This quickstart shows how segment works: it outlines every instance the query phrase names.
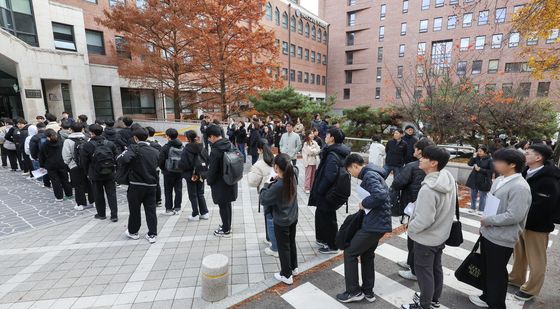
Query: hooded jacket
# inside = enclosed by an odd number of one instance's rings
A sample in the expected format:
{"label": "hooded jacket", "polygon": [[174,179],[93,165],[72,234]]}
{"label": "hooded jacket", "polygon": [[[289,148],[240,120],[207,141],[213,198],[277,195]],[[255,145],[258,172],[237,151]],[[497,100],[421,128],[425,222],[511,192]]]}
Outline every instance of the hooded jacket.
{"label": "hooded jacket", "polygon": [[265,186],[260,192],[260,200],[265,209],[265,213],[272,212],[273,221],[275,225],[286,227],[296,223],[298,219],[298,211],[297,192],[291,201],[287,201],[282,195],[283,191],[284,182],[281,178],[267,186]]}
{"label": "hooded jacket", "polygon": [[396,192],[401,192],[401,201],[405,206],[409,203],[414,203],[417,199],[418,194],[422,185],[422,183],[426,175],[424,171],[419,168],[419,161],[415,161],[407,164],[405,166],[402,170],[394,179],[390,187]]}
{"label": "hooded jacket", "polygon": [[130,169],[129,178],[130,185],[144,186],[149,187],[156,187],[159,180],[157,169],[159,152],[147,142],[143,141],[131,145],[122,153],[118,156],[117,160],[119,164],[128,164]]}
{"label": "hooded jacket", "polygon": [[202,151],[205,151],[203,143],[187,143],[184,148],[181,157],[180,165],[183,170],[184,171],[182,175],[187,181],[191,181],[194,171],[194,166],[196,157],[200,155],[204,155]]}
{"label": "hooded jacket", "polygon": [[63,161],[62,154],[63,143],[59,138],[55,141],[47,141],[46,145],[42,149],[39,154],[39,158],[40,166],[45,168],[48,170],[65,170],[66,166]]}
{"label": "hooded jacket", "polygon": [[165,164],[167,159],[168,159],[169,153],[169,149],[172,147],[179,149],[181,149],[183,146],[182,142],[178,139],[172,139],[174,140],[169,140],[161,149],[159,153],[158,163],[159,167],[164,175],[174,174],[179,175],[179,173],[170,172],[166,170]]}
{"label": "hooded jacket", "polygon": [[31,126],[28,124],[24,126],[24,127],[20,129],[16,127],[16,128],[13,133],[13,141],[16,145],[16,149],[18,149],[23,152],[24,150],[24,144],[25,140],[28,135],[28,128]]}
{"label": "hooded jacket", "polygon": [[40,129],[30,140],[29,145],[30,157],[34,160],[39,160],[39,154],[41,146],[40,145],[42,140],[46,143],[48,142],[45,133],[45,129]]}
{"label": "hooded jacket", "polygon": [[221,138],[215,143],[211,145],[211,151],[209,159],[209,169],[207,175],[207,180],[208,184],[211,188],[213,201],[216,204],[222,204],[232,202],[236,200],[238,195],[238,184],[230,185],[226,184],[223,178],[223,160],[224,152],[228,151],[232,146],[231,142],[225,138]]}
{"label": "hooded jacket", "polygon": [[433,172],[427,175],[422,183],[415,205],[416,206],[409,223],[408,228],[409,237],[416,242],[425,246],[439,246],[445,243],[449,236],[455,213],[455,205],[457,190],[456,181],[450,172],[444,169],[438,172]]}
{"label": "hooded jacket", "polygon": [[485,192],[487,192],[491,189],[492,183],[492,179],[494,172],[494,167],[492,158],[488,155],[483,158],[477,157],[473,157],[469,160],[468,165],[471,166],[477,165],[480,167],[480,171],[477,171],[473,168],[467,180],[466,185],[467,187]]}
{"label": "hooded jacket", "polygon": [[24,145],[24,150],[25,154],[29,156],[31,155],[30,150],[30,142],[32,137],[38,133],[37,127],[35,125],[31,125],[28,130],[28,135],[25,140]]}
{"label": "hooded jacket", "polygon": [[373,164],[368,164],[362,168],[358,178],[362,180],[360,186],[371,194],[361,201],[363,207],[369,211],[364,217],[362,226],[362,230],[369,232],[383,233],[392,231],[391,208],[391,203],[389,189],[385,181],[385,171],[381,168]]}
{"label": "hooded jacket", "polygon": [[[339,167],[343,164],[343,160],[352,152],[349,147],[343,144],[333,144],[323,149],[320,156],[321,161],[318,167],[315,175],[315,179],[309,199],[309,206],[325,207],[327,204],[325,198],[327,193],[335,183],[338,173]],[[338,158],[333,154],[337,154],[339,158]]]}
{"label": "hooded jacket", "polygon": [[532,200],[525,226],[525,229],[537,232],[548,233],[552,232],[555,228],[553,220],[560,200],[560,169],[551,164],[547,163],[538,171],[533,175],[527,178],[527,170],[524,171],[523,175],[526,179],[530,187],[531,191]]}
{"label": "hooded jacket", "polygon": [[132,131],[130,127],[126,127],[118,131],[116,137],[115,144],[119,153],[123,152],[128,146],[134,143],[132,135]]}
{"label": "hooded jacket", "polygon": [[385,150],[385,146],[378,142],[372,142],[369,148],[369,152],[368,163],[377,165],[378,166],[383,167],[385,163],[386,154]]}
{"label": "hooded jacket", "polygon": [[[63,146],[62,155],[64,162],[68,167],[69,169],[73,169],[77,167],[77,165],[74,159],[75,140],[79,139],[83,139],[86,140],[84,133],[80,132],[76,132],[68,135],[68,139],[64,140]],[[81,147],[80,145],[79,148]]]}
{"label": "hooded jacket", "polygon": [[46,129],[52,129],[56,132],[58,133],[59,132],[61,128],[59,124],[55,121],[51,121],[46,124]]}
{"label": "hooded jacket", "polygon": [[105,128],[102,135],[103,136],[109,141],[114,142],[117,140],[117,136],[118,136],[116,129],[113,127],[105,127]]}

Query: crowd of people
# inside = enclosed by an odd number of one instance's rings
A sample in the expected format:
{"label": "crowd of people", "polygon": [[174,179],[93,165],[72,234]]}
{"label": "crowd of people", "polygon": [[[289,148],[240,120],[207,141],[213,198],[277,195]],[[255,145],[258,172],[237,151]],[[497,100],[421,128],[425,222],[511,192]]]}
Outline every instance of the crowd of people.
{"label": "crowd of people", "polygon": [[[238,183],[242,177],[247,156],[251,156],[250,170],[246,175],[249,186],[256,188],[264,211],[267,248],[265,254],[280,258],[281,269],[274,277],[285,284],[292,284],[298,272],[296,234],[298,219],[298,164],[305,169],[303,191],[308,197],[307,205],[316,207],[315,216],[316,243],[321,254],[336,254],[344,250],[345,291],[335,296],[340,302],[374,301],[375,268],[374,263],[375,251],[382,237],[391,231],[394,209],[408,208],[408,258],[399,262],[401,278],[417,281],[419,290],[403,308],[438,308],[443,286],[442,253],[451,234],[458,192],[457,182],[446,167],[450,159],[450,153],[427,138],[418,139],[413,126],[394,130],[392,139],[382,146],[380,136],[373,136],[367,163],[362,155],[353,153],[344,143],[345,136],[339,125],[316,114],[307,131],[299,118],[294,123],[287,115],[281,120],[263,119],[253,116],[247,122],[230,120],[226,128],[206,114],[201,121],[200,134],[192,130],[184,132],[184,144],[175,128],[165,130],[166,143],[162,145],[154,138],[156,131],[150,127],[143,127],[127,117],[88,124],[88,117],[82,114],[75,120],[65,112],[60,119],[48,113],[36,118],[33,125],[24,119],[2,119],[0,123],[0,140],[3,167],[43,183],[44,187],[52,189],[56,202],[74,199],[76,211],[96,207],[95,219],[107,220],[106,207],[108,203],[111,222],[118,222],[117,186],[126,185],[129,216],[125,236],[135,240],[140,238],[141,210],[143,205],[148,231],[144,237],[151,243],[156,242],[158,232],[156,207],[162,203],[162,191],[165,198],[163,215],[176,215],[182,212],[184,179],[192,211],[188,221],[208,220],[210,213],[204,196],[205,184],[210,187],[213,204],[217,204],[222,224],[212,233],[217,237],[232,238],[232,204],[238,198]],[[481,145],[467,164],[473,168],[466,185],[471,189],[471,211],[481,216],[480,240],[483,280],[482,294],[470,296],[470,301],[478,307],[504,308],[508,284],[520,287],[514,297],[527,301],[538,295],[544,283],[548,238],[558,217],[557,205],[560,200],[560,170],[550,161],[553,152],[550,146],[537,140],[520,146],[494,148]],[[344,245],[340,244],[337,211],[350,196],[350,176],[359,179],[358,226]],[[494,213],[485,212],[485,204],[490,197],[498,203]],[[508,273],[506,266],[513,254],[513,270]],[[358,263],[361,263],[362,286],[358,283]],[[390,186],[386,180],[391,172],[394,176]],[[163,191],[159,178],[163,176]]]}

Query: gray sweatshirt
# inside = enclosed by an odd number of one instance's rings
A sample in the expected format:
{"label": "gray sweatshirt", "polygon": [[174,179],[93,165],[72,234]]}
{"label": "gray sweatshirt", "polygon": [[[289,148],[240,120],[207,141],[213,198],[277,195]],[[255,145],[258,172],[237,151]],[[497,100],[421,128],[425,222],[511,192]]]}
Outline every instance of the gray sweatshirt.
{"label": "gray sweatshirt", "polygon": [[438,246],[444,244],[449,237],[452,224],[455,213],[455,204],[457,191],[456,182],[452,174],[446,170],[442,170],[438,172],[433,172],[427,175],[424,180],[415,203],[416,206],[409,223],[408,228],[409,237],[417,243],[427,246]]}
{"label": "gray sweatshirt", "polygon": [[265,186],[260,192],[261,203],[264,207],[266,212],[272,211],[273,217],[273,221],[275,225],[284,226],[290,226],[298,220],[298,210],[297,194],[292,201],[285,201],[282,194],[284,184],[283,179],[279,179],[269,186]]}
{"label": "gray sweatshirt", "polygon": [[81,132],[77,132],[75,133],[71,133],[68,137],[64,142],[62,152],[62,157],[64,162],[68,167],[70,169],[77,167],[77,165],[74,160],[74,149],[75,141],[71,139],[77,139],[81,138],[86,139],[85,135]]}
{"label": "gray sweatshirt", "polygon": [[493,243],[504,247],[513,248],[518,240],[521,232],[523,231],[532,200],[530,187],[527,182],[519,173],[514,176],[509,176],[514,178],[500,186],[500,182],[504,180],[503,176],[498,178],[494,182],[490,192],[500,200],[497,215],[482,218],[487,226],[481,227],[481,232],[482,236]]}
{"label": "gray sweatshirt", "polygon": [[293,132],[289,133],[285,132],[281,137],[280,143],[279,144],[281,153],[284,153],[290,156],[292,160],[297,158],[297,154],[301,149],[302,148],[301,137],[297,134]]}

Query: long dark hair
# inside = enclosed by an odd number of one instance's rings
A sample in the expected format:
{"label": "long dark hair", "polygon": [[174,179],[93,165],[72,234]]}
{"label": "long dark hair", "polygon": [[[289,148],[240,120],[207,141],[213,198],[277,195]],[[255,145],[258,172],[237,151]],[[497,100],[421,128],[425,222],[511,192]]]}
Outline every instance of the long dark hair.
{"label": "long dark hair", "polygon": [[274,156],[271,150],[271,148],[269,144],[268,145],[268,140],[260,138],[257,142],[257,149],[258,149],[262,150],[263,158],[264,161],[267,165],[272,166],[274,160]]}
{"label": "long dark hair", "polygon": [[282,189],[282,196],[283,200],[289,202],[293,200],[296,196],[297,185],[295,177],[295,173],[294,168],[292,164],[291,158],[286,154],[278,154],[274,159],[274,165],[278,166],[278,167],[283,173],[283,179],[284,185]]}
{"label": "long dark hair", "polygon": [[47,129],[45,132],[46,137],[49,138],[49,139],[51,143],[55,143],[58,142],[58,136],[57,132],[52,129]]}
{"label": "long dark hair", "polygon": [[305,133],[304,142],[309,143],[310,143],[315,139],[310,139],[309,136],[312,132],[311,130],[306,130]]}

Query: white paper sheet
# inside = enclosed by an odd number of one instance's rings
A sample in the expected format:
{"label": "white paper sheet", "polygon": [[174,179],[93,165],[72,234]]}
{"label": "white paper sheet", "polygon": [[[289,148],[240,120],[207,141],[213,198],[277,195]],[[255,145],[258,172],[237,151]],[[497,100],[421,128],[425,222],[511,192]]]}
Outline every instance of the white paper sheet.
{"label": "white paper sheet", "polygon": [[404,210],[404,213],[410,217],[411,217],[414,212],[415,208],[415,204],[413,203],[409,203]]}
{"label": "white paper sheet", "polygon": [[500,199],[499,199],[492,194],[488,193],[487,196],[484,212],[483,216],[486,217],[495,216],[497,213],[499,207],[500,201]]}
{"label": "white paper sheet", "polygon": [[47,170],[43,168],[39,168],[41,169],[34,170],[33,169],[32,174],[35,178],[39,178],[44,176],[49,173],[47,171]]}
{"label": "white paper sheet", "polygon": [[[360,186],[358,186],[356,190],[356,193],[359,200],[361,201],[366,198],[370,196],[370,193],[366,190],[364,189]],[[364,209],[366,216],[370,211],[370,209]]]}

